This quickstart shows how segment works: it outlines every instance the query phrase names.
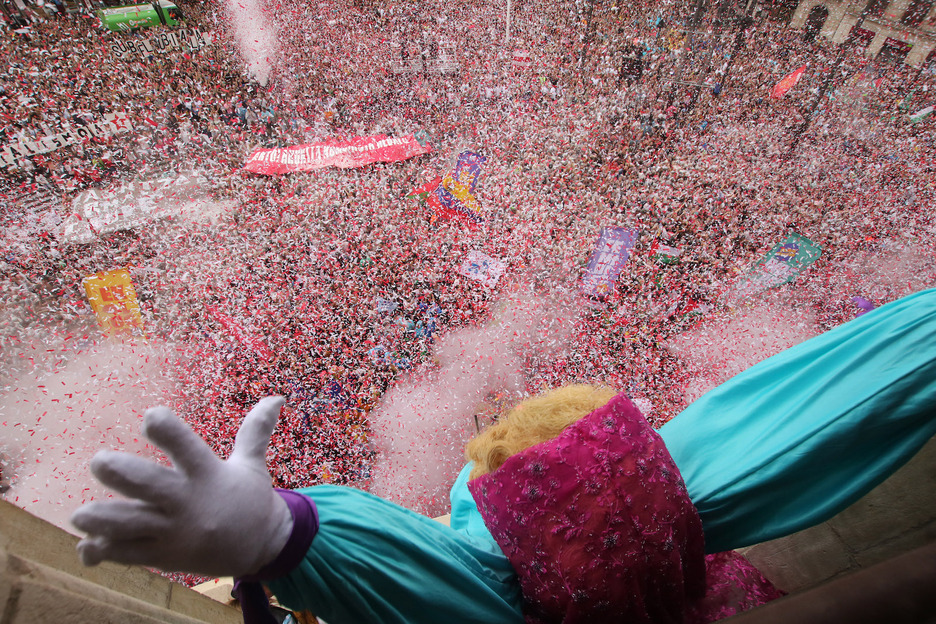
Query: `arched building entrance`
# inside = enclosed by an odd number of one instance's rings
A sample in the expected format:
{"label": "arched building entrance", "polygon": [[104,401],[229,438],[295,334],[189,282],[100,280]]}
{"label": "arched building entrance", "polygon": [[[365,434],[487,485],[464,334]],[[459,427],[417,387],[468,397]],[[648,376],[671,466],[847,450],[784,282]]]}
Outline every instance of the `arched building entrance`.
{"label": "arched building entrance", "polygon": [[828,9],[822,5],[816,5],[810,11],[804,27],[803,39],[807,41],[812,41],[818,36],[829,15]]}
{"label": "arched building entrance", "polygon": [[912,45],[900,40],[888,37],[881,48],[876,58],[878,61],[896,64],[903,63],[912,47]]}

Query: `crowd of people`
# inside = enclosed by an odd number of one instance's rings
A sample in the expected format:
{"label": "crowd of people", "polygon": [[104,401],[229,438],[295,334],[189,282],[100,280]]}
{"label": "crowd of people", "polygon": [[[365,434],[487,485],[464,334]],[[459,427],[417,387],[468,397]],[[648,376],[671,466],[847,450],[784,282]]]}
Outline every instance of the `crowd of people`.
{"label": "crowd of people", "polygon": [[[507,293],[529,292],[547,298],[578,297],[574,331],[566,348],[526,359],[524,375],[531,390],[573,381],[605,382],[644,399],[650,421],[659,426],[688,404],[687,384],[697,373],[667,342],[694,326],[736,315],[746,302],[728,300],[725,293],[774,245],[795,231],[822,247],[822,256],[792,284],[769,295],[817,316],[822,331],[854,317],[853,295],[881,304],[934,282],[934,118],[911,122],[910,114],[935,102],[934,68],[870,62],[857,42],[804,41],[802,33],[770,19],[755,20],[737,37],[738,22],[702,21],[703,37],[680,34],[692,7],[682,4],[635,3],[621,8],[538,0],[518,3],[509,19],[487,2],[385,3],[278,0],[264,7],[279,42],[266,85],[252,79],[222,4],[181,2],[186,26],[210,35],[211,43],[200,50],[170,50],[124,59],[113,56],[113,39],[149,37],[150,31],[110,33],[93,14],[54,15],[0,35],[1,144],[12,145],[97,121],[108,113],[127,112],[133,130],[24,158],[1,171],[3,382],[41,366],[26,346],[47,342],[63,354],[101,338],[80,282],[98,271],[130,266],[150,340],[171,345],[179,390],[172,403],[220,453],[229,451],[243,410],[267,394],[285,394],[288,406],[274,436],[272,470],[278,487],[366,482],[372,457],[368,415],[391,383],[433,366],[434,342],[448,331],[491,321]],[[92,243],[68,244],[56,228],[76,194],[89,187],[115,188],[131,179],[157,179],[194,166],[211,182],[206,193],[235,207],[207,218],[180,215],[101,235]],[[401,135],[422,131],[430,137],[433,153],[401,162],[266,177],[240,169],[252,149],[382,133]],[[479,227],[436,218],[426,202],[406,196],[415,188],[451,170],[456,154],[468,148],[486,157],[477,193],[484,215]],[[638,229],[639,237],[614,289],[600,300],[579,295],[579,284],[602,227]],[[501,259],[508,269],[493,288],[456,271],[471,250]],[[801,82],[782,98],[769,97],[774,84],[806,64]],[[675,262],[661,263],[651,255],[654,242],[680,251]],[[434,71],[441,50],[454,51],[456,71]]]}

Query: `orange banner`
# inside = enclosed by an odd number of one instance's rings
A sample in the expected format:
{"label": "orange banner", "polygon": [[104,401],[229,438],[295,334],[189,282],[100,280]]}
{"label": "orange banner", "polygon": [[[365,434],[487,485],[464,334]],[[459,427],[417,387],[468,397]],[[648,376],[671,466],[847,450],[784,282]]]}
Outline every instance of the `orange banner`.
{"label": "orange banner", "polygon": [[145,336],[141,310],[129,272],[126,268],[97,273],[82,280],[90,305],[95,313],[104,334],[110,337],[125,336]]}

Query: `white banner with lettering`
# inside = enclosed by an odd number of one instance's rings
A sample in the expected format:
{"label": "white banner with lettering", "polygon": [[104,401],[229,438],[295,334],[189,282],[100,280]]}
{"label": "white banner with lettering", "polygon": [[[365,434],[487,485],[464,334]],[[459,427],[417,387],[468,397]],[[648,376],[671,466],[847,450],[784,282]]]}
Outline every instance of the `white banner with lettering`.
{"label": "white banner with lettering", "polygon": [[233,209],[234,201],[219,202],[211,197],[211,180],[204,174],[193,169],[165,176],[133,181],[103,189],[89,189],[76,196],[71,203],[71,214],[65,217],[56,233],[59,238],[69,243],[89,243],[101,235],[121,230],[129,230],[166,217],[182,217],[195,221],[214,220],[220,215]]}
{"label": "white banner with lettering", "polygon": [[4,167],[15,165],[26,157],[50,152],[95,137],[108,137],[121,132],[127,132],[133,128],[128,114],[124,112],[108,113],[101,122],[94,122],[52,135],[46,136],[33,141],[26,140],[0,147],[0,164]]}
{"label": "white banner with lettering", "polygon": [[140,38],[129,38],[118,35],[110,44],[110,50],[117,59],[128,60],[155,53],[164,53],[168,51],[179,50],[190,52],[197,51],[212,42],[212,34],[201,32],[197,29],[182,29],[178,30],[167,31]]}

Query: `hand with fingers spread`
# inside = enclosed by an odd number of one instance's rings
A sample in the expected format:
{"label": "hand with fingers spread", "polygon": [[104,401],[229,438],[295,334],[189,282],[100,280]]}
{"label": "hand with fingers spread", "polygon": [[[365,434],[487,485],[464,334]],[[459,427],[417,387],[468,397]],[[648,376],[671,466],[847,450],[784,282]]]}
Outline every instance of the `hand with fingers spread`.
{"label": "hand with fingers spread", "polygon": [[217,576],[240,576],[254,573],[277,557],[289,538],[293,523],[288,504],[274,491],[264,456],[284,400],[278,396],[261,399],[245,418],[237,435],[230,459],[220,460],[202,439],[166,407],[150,408],[144,415],[143,434],[166,453],[174,465],[170,468],[129,454],[107,451],[96,454],[90,468],[99,481],[130,499],[88,503],[77,510],[70,519],[75,526],[88,534],[77,546],[84,565],[95,565],[104,560]]}

